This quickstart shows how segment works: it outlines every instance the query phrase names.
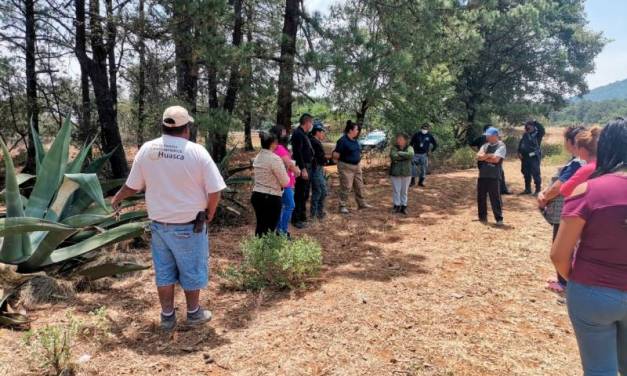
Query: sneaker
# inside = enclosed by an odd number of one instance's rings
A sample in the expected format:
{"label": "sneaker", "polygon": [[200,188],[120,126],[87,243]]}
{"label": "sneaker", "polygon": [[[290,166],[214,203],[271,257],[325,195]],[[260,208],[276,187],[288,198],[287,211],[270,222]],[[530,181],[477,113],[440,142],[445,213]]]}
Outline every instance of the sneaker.
{"label": "sneaker", "polygon": [[504,227],[504,222],[503,220],[500,220],[496,221],[496,226],[502,227],[503,225]]}
{"label": "sneaker", "polygon": [[306,227],[307,225],[306,226],[305,222],[300,221],[298,222],[293,223],[293,226],[298,229],[302,229]]}
{"label": "sneaker", "polygon": [[400,213],[404,215],[407,215],[408,214],[407,211],[407,206],[400,206],[399,214]]}
{"label": "sneaker", "polygon": [[162,313],[160,315],[160,328],[163,330],[168,331],[173,330],[176,326],[177,321],[176,319],[176,315],[175,311],[172,315],[168,316],[167,316]]}
{"label": "sneaker", "polygon": [[204,324],[212,319],[212,313],[211,311],[200,308],[197,311],[191,314],[189,312],[187,315],[187,319],[186,324],[192,326]]}
{"label": "sneaker", "polygon": [[367,203],[363,203],[363,204],[359,206],[359,208],[360,210],[365,209],[371,209],[375,207]]}
{"label": "sneaker", "polygon": [[394,213],[398,213],[400,209],[401,208],[397,205],[394,205],[393,207],[393,211]]}
{"label": "sneaker", "polygon": [[339,211],[342,214],[348,214],[350,213],[348,209],[345,207],[341,207]]}
{"label": "sneaker", "polygon": [[481,224],[487,224],[488,222],[488,220],[486,219],[480,218],[479,221]]}

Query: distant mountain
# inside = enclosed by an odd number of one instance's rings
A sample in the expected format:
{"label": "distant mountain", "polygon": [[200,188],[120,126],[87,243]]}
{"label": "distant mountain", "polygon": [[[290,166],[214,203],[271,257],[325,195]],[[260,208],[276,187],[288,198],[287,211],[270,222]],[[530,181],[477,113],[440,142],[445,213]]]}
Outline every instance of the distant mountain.
{"label": "distant mountain", "polygon": [[582,98],[576,97],[572,98],[572,102],[577,102],[581,100],[581,99],[594,102],[600,102],[608,100],[623,99],[627,99],[627,79],[619,81],[603,86],[596,88],[592,90]]}

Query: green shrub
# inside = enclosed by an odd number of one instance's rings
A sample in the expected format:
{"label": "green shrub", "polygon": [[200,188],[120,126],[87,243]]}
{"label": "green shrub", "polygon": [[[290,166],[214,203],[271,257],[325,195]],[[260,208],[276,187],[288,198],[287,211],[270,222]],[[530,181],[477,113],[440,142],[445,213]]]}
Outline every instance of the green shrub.
{"label": "green shrub", "polygon": [[563,146],[559,144],[554,144],[544,143],[541,145],[542,155],[545,157],[549,157],[557,155],[567,155]]}
{"label": "green shrub", "polygon": [[241,248],[244,258],[242,264],[238,267],[230,266],[220,273],[225,280],[225,287],[237,289],[249,289],[254,290],[266,287],[289,288],[302,287],[308,279],[317,275],[322,263],[321,247],[316,241],[308,237],[292,240],[284,236],[273,234],[268,234],[262,237],[250,237],[241,243]]}
{"label": "green shrub", "polygon": [[30,358],[37,363],[36,367],[42,371],[49,375],[75,375],[77,366],[72,360],[72,351],[77,335],[81,329],[81,323],[70,315],[68,315],[68,323],[65,325],[48,325],[34,331],[30,331],[25,335],[24,340],[30,351]]}
{"label": "green shrub", "polygon": [[519,137],[511,135],[504,138],[503,141],[505,143],[508,155],[509,156],[514,156],[514,158],[517,154],[519,144],[520,140],[520,137]]}
{"label": "green shrub", "polygon": [[447,164],[451,167],[459,169],[467,169],[472,168],[476,166],[476,152],[469,147],[457,148],[447,160]]}

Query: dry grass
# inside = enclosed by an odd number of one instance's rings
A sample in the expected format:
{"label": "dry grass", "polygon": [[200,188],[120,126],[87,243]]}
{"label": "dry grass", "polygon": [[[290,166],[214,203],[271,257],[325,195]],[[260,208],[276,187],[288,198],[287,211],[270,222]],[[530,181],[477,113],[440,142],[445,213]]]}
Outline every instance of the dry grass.
{"label": "dry grass", "polygon": [[[220,375],[575,375],[581,373],[576,345],[562,299],[544,289],[544,281],[554,273],[548,259],[551,232],[529,197],[509,196],[505,197],[505,218],[508,226],[502,229],[482,225],[475,221],[475,170],[458,171],[428,176],[427,189],[413,189],[410,198],[410,216],[400,218],[389,211],[391,190],[384,169],[375,167],[366,173],[367,199],[378,208],[342,216],[337,213],[337,177],[332,173],[328,220],[301,231],[318,239],[323,247],[324,267],[320,280],[306,291],[249,293],[220,291],[215,276],[202,302],[214,311],[214,321],[205,328],[190,331],[180,330],[167,337],[156,330],[159,309],[151,270],[128,279],[112,282],[110,286],[79,294],[65,302],[38,307],[36,326],[63,321],[67,310],[79,318],[104,304],[112,321],[113,338],[104,345],[84,339],[74,354],[92,354],[92,359],[81,367],[80,375],[195,375],[199,374]],[[252,233],[252,222],[244,226],[212,231],[212,270],[238,260],[238,243],[243,234]],[[21,375],[29,374],[20,339],[21,333],[1,329],[0,334],[0,374]],[[506,163],[506,173],[515,190],[521,191],[519,163],[512,161]],[[184,316],[183,296],[178,292],[179,317]],[[546,177],[555,169],[544,167]],[[148,259],[148,249],[141,252]]]}

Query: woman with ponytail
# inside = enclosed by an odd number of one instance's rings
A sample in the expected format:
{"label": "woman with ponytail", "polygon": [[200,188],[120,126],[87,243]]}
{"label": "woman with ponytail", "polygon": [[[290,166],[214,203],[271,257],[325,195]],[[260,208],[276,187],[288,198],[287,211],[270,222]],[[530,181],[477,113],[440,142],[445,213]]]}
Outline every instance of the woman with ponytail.
{"label": "woman with ponytail", "polygon": [[[580,354],[585,375],[627,375],[627,121],[620,118],[606,125],[599,136],[596,169],[590,180],[578,186],[565,202],[560,227],[551,251],[551,258],[559,274],[568,281],[567,290],[567,301],[568,311],[578,343]],[[572,261],[576,249],[576,259]]]}
{"label": "woman with ponytail", "polygon": [[596,168],[597,146],[599,137],[602,129],[597,126],[579,132],[575,137],[575,155],[581,160],[587,163],[577,170],[574,175],[560,186],[560,192],[562,196],[569,197],[575,189],[578,186],[588,180]]}

